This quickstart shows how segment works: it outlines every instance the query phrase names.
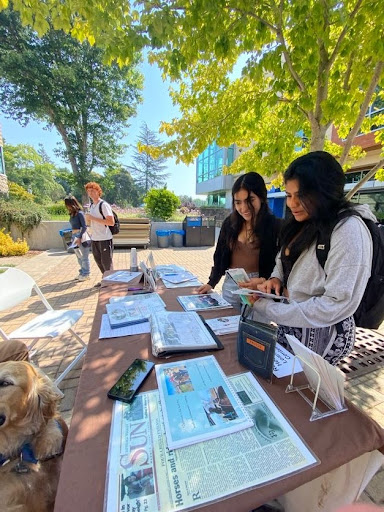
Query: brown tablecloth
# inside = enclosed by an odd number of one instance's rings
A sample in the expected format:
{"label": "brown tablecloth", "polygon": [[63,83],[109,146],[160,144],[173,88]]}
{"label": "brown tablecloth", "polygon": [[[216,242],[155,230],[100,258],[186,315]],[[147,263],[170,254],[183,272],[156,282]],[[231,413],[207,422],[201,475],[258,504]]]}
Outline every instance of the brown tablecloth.
{"label": "brown tablecloth", "polygon": [[[54,512],[80,512],[87,511],[98,512],[103,510],[104,490],[112,407],[113,403],[107,396],[107,392],[133,360],[137,357],[152,360],[159,364],[165,360],[154,358],[151,353],[151,343],[149,334],[104,340],[98,340],[101,317],[111,295],[126,295],[127,285],[112,284],[101,288],[87,352],[82,371],[64,457]],[[300,473],[203,507],[202,510],[222,512],[247,512],[264,503],[349,462],[364,453],[379,449],[384,450],[384,429],[349,402],[347,412],[313,422],[309,422],[310,406],[296,393],[285,394],[288,379],[275,379],[272,385],[258,378],[261,384],[322,463]],[[248,371],[237,362],[236,334],[220,336],[225,349],[213,353],[227,375]],[[168,310],[182,311],[176,297],[180,295],[189,295],[193,288],[158,290],[167,305]],[[222,315],[237,314],[232,308],[202,313],[205,318],[212,318]],[[157,388],[154,371],[144,383],[143,391]],[[172,360],[180,360],[205,354],[200,352],[172,358]]]}

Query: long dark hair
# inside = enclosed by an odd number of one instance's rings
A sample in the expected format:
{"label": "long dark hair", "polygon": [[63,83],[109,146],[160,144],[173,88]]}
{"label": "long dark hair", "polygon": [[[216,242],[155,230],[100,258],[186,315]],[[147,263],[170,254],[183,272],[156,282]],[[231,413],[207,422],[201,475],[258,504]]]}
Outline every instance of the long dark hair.
{"label": "long dark hair", "polygon": [[[249,172],[239,177],[232,186],[232,212],[230,215],[230,220],[231,228],[228,233],[228,238],[227,242],[232,248],[237,244],[238,236],[245,222],[244,218],[239,214],[235,208],[234,199],[235,194],[241,190],[246,190],[248,193],[247,201],[252,215],[251,223],[253,227],[253,232],[260,242],[263,240],[266,227],[264,221],[267,217],[272,215],[267,202],[267,191],[265,183],[262,177],[256,172]],[[250,195],[251,191],[261,200],[261,206],[259,212],[256,214],[252,205]]]}
{"label": "long dark hair", "polygon": [[78,201],[77,200],[74,196],[69,196],[64,199],[64,202],[67,207],[68,207],[71,216],[75,216],[82,208]]}
{"label": "long dark hair", "polygon": [[282,242],[283,252],[287,245],[294,240],[290,248],[290,259],[296,259],[301,252],[312,244],[320,232],[335,220],[339,211],[353,205],[345,199],[344,192],[345,176],[341,166],[332,155],[324,151],[314,151],[299,157],[292,162],[284,173],[284,182],[296,179],[299,185],[299,198],[304,209],[309,213],[310,217],[307,221],[297,222],[293,216],[289,216],[282,232]]}

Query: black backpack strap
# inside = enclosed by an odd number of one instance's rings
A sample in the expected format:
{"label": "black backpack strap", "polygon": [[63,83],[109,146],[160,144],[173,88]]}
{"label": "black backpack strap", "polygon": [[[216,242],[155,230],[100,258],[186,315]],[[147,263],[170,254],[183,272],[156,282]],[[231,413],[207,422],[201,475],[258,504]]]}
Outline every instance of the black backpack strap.
{"label": "black backpack strap", "polygon": [[102,205],[104,201],[101,200],[99,204],[99,211],[105,221],[105,217],[102,210]]}
{"label": "black backpack strap", "polygon": [[330,248],[330,242],[331,236],[335,227],[341,220],[349,217],[354,216],[362,217],[357,211],[351,208],[349,208],[339,213],[333,223],[332,223],[325,228],[320,231],[317,240],[316,251],[316,255],[320,265],[324,269],[325,264],[327,259]]}

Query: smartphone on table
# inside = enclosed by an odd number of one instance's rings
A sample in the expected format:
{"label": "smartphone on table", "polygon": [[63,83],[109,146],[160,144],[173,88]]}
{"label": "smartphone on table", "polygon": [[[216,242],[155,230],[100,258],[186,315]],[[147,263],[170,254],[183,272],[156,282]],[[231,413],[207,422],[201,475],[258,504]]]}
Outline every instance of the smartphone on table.
{"label": "smartphone on table", "polygon": [[107,395],[111,399],[117,400],[128,403],[132,401],[138,390],[152,370],[155,364],[151,361],[140,359],[135,359],[110,390]]}

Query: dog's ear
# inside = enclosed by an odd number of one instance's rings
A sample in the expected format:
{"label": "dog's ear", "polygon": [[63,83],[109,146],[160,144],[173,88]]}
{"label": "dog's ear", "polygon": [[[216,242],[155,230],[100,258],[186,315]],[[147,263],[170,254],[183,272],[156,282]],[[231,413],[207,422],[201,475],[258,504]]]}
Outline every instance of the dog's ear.
{"label": "dog's ear", "polygon": [[37,385],[36,390],[38,397],[39,404],[39,408],[45,420],[52,418],[56,414],[59,401],[63,398],[63,394],[49,377],[48,377],[39,369],[35,368],[37,375]]}

